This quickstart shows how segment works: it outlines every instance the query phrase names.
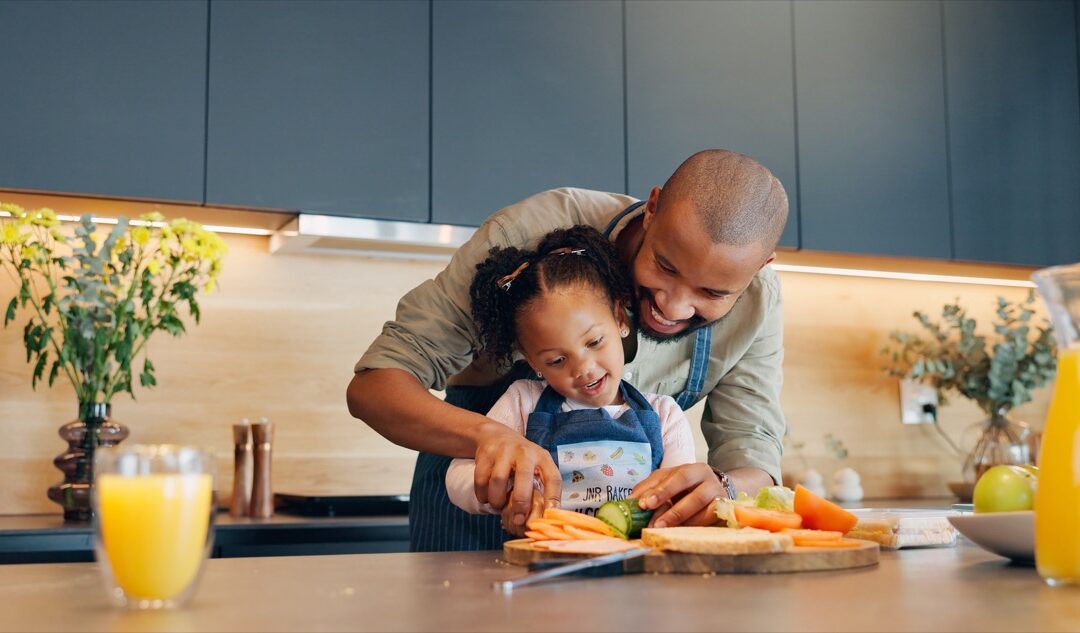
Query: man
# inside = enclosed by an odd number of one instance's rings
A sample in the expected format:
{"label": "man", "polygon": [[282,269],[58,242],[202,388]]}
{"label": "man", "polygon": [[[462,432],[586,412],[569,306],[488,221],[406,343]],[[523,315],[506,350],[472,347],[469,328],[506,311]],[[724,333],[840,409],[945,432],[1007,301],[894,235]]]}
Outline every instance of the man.
{"label": "man", "polygon": [[[392,442],[420,451],[410,499],[410,531],[413,551],[498,548],[505,537],[497,517],[468,515],[449,504],[443,478],[451,457],[476,458],[476,496],[498,510],[512,503],[515,524],[525,523],[535,480],[542,484],[547,505],[559,503],[561,475],[547,451],[483,415],[516,375],[502,376],[476,355],[476,330],[470,318],[468,291],[476,266],[493,246],[533,248],[541,237],[556,228],[588,223],[612,238],[633,278],[636,295],[637,336],[627,338],[625,379],[643,390],[673,396],[684,409],[707,396],[702,428],[709,445],[708,462],[655,472],[634,489],[644,508],[660,508],[671,499],[677,502],[653,520],[656,525],[711,524],[710,504],[717,496],[777,483],[785,422],[778,403],[782,377],[782,313],[778,279],[769,264],[787,218],[787,197],[781,184],[767,169],[749,157],[725,150],[704,150],[685,160],[662,188],[654,187],[644,203],[622,195],[564,188],[540,193],[495,214],[459,249],[445,270],[402,297],[395,316],[359,361],[347,392],[349,411]],[[427,392],[446,387],[445,403]]]}

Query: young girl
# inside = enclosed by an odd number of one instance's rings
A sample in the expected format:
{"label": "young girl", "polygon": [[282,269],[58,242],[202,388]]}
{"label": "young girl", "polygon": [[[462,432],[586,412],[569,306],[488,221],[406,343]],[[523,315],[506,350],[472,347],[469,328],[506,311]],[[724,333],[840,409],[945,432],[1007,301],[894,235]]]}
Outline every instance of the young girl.
{"label": "young girl", "polygon": [[[624,364],[623,340],[631,333],[626,309],[631,303],[631,286],[612,244],[591,226],[552,231],[534,251],[496,247],[479,267],[471,287],[472,312],[484,353],[508,366],[515,352],[520,352],[538,379],[515,381],[487,414],[549,450],[562,476],[561,507],[591,514],[605,501],[627,497],[634,485],[655,469],[694,462],[693,438],[685,414],[670,396],[644,395],[622,379]],[[446,486],[451,502],[469,513],[498,513],[487,504],[480,504],[474,493],[474,459],[454,459],[446,474]],[[542,513],[542,495],[535,491],[530,517],[510,517],[508,504],[503,513],[503,528],[520,537],[527,519]]]}

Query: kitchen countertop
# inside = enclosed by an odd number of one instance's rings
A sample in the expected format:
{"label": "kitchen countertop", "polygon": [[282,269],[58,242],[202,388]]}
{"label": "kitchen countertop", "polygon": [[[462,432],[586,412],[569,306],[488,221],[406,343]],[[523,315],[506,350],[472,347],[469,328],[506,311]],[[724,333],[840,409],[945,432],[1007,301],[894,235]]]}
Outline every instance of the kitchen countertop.
{"label": "kitchen countertop", "polygon": [[108,606],[98,568],[92,563],[19,565],[2,568],[6,581],[0,584],[0,631],[128,631],[281,631],[300,630],[451,631],[510,630],[539,631],[685,631],[748,630],[777,631],[1080,631],[1080,593],[1075,589],[1046,587],[1032,567],[1015,566],[962,540],[957,547],[883,551],[879,566],[856,570],[754,576],[652,575],[573,579],[525,588],[507,596],[492,590],[491,583],[523,575],[526,570],[499,562],[497,552],[408,553],[272,558],[210,559],[192,605],[175,612],[127,612]]}
{"label": "kitchen countertop", "polygon": [[[408,517],[404,515],[338,517],[316,517],[292,515],[280,512],[267,519],[236,518],[222,512],[215,517],[214,557],[298,555],[388,552],[403,552],[408,550]],[[64,523],[61,514],[0,515],[0,563],[30,563],[83,562],[93,560],[92,525],[88,523]]]}

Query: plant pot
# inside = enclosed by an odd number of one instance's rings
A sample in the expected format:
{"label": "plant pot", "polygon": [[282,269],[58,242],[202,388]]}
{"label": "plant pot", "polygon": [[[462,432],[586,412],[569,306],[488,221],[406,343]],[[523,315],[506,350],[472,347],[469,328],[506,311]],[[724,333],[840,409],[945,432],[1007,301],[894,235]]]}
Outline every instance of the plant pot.
{"label": "plant pot", "polygon": [[93,482],[93,468],[94,452],[98,446],[114,446],[128,436],[129,429],[111,418],[111,405],[104,403],[79,403],[79,418],[60,427],[58,432],[61,438],[68,442],[68,449],[54,459],[55,466],[64,473],[64,480],[48,488],[48,498],[62,506],[66,522],[87,522],[92,518],[91,493]]}

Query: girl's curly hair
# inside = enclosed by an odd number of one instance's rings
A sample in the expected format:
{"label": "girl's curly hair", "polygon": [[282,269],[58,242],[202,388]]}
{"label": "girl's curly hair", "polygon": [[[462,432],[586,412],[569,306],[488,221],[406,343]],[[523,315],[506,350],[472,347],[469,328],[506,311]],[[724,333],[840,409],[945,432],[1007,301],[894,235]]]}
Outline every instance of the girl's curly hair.
{"label": "girl's curly hair", "polygon": [[[480,263],[470,289],[471,313],[479,331],[480,351],[502,366],[509,366],[517,339],[516,318],[534,300],[555,289],[576,286],[588,289],[606,297],[613,311],[620,304],[629,310],[632,304],[632,286],[628,273],[612,243],[597,230],[589,226],[580,225],[571,228],[554,230],[543,238],[535,250],[525,250],[514,247],[492,248],[487,259]],[[507,283],[508,276],[514,277]]]}

